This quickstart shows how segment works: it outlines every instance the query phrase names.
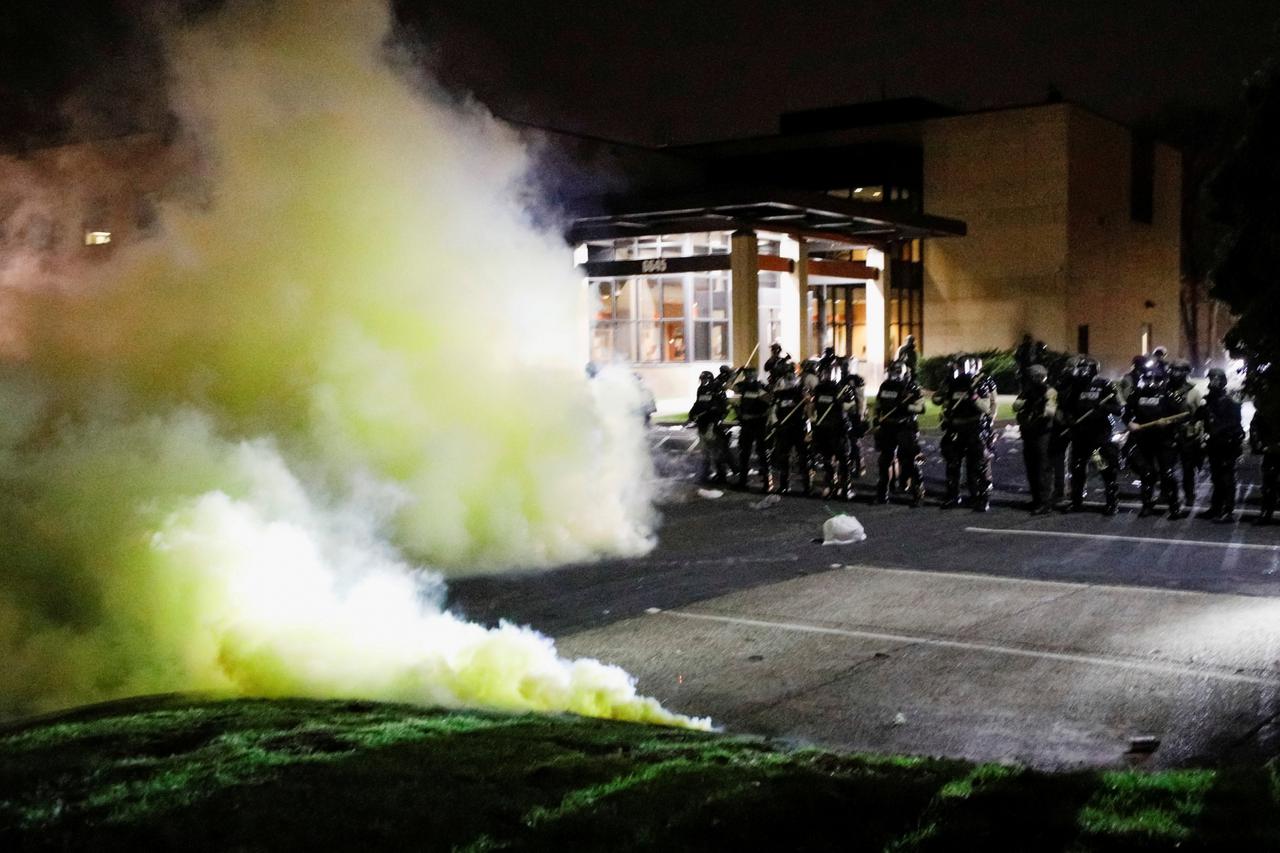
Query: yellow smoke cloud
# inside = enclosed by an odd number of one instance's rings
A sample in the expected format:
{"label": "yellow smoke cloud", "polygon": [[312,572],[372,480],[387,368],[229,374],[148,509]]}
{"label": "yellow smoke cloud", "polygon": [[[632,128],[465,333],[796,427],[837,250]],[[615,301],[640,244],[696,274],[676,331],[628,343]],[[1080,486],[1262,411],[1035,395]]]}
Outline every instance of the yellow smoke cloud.
{"label": "yellow smoke cloud", "polygon": [[380,0],[279,0],[273,3],[236,2],[169,38],[175,108],[200,154],[203,204],[167,203],[160,212],[159,237],[127,247],[67,299],[19,318],[29,360],[1,376],[0,489],[0,711],[16,713],[144,691],[202,689],[273,695],[349,696],[540,710],[697,725],[638,695],[625,672],[596,662],[560,660],[549,639],[511,625],[489,631],[441,611],[442,574],[642,552],[652,545],[648,469],[632,386],[622,377],[587,383],[582,376],[580,288],[559,240],[532,227],[519,203],[528,162],[513,135],[477,109],[460,110],[405,80],[388,61],[389,11]]}

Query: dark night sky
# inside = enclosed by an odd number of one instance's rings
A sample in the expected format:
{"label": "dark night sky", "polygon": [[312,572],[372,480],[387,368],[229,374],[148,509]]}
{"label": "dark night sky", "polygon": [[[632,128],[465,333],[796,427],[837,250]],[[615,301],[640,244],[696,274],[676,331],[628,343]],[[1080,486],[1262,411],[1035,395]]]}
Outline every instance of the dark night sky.
{"label": "dark night sky", "polygon": [[[941,0],[701,0],[576,3],[559,0],[394,0],[426,44],[428,61],[449,87],[471,91],[500,116],[641,143],[683,142],[772,132],[781,111],[891,97],[924,96],[961,109],[1041,101],[1052,81],[1067,98],[1122,120],[1136,121],[1170,101],[1227,107],[1238,101],[1241,80],[1276,49],[1277,0],[1158,0],[958,3]],[[212,6],[216,0],[5,0],[0,7],[0,134],[38,125],[60,100],[95,88],[89,103],[107,104],[106,91],[126,102],[103,112],[109,120],[126,113],[163,87],[161,70],[146,58],[148,40],[140,30],[138,9],[151,3]]]}
{"label": "dark night sky", "polygon": [[1067,98],[1124,121],[1136,121],[1170,101],[1229,105],[1238,100],[1241,80],[1274,51],[1280,6],[1275,0],[1124,0],[1120,2],[946,2],[942,0],[798,0],[791,2],[645,0],[641,2],[579,4],[553,0],[438,2],[434,0],[398,0],[435,39],[435,61],[444,80],[471,90],[497,113],[518,119],[638,142],[681,142],[773,132],[781,111],[890,97],[923,96],[963,109],[1040,101],[1052,81]]}

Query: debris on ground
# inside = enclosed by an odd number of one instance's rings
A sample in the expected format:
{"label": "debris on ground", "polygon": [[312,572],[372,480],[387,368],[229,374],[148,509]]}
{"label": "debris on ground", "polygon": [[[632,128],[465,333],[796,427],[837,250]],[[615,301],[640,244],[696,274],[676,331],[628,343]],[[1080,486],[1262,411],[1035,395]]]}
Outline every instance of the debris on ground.
{"label": "debris on ground", "polygon": [[1161,742],[1159,738],[1154,736],[1137,736],[1130,739],[1129,754],[1142,754],[1144,755],[1154,753],[1159,746]]}
{"label": "debris on ground", "polygon": [[836,545],[855,544],[863,541],[867,538],[863,526],[854,516],[843,514],[831,517],[823,523],[823,545]]}
{"label": "debris on ground", "polygon": [[893,720],[893,726],[901,726],[907,724],[907,717],[902,712],[898,712],[895,716]]}
{"label": "debris on ground", "polygon": [[717,499],[723,497],[724,493],[723,490],[699,488],[696,493],[701,497],[707,499]]}
{"label": "debris on ground", "polygon": [[769,494],[759,501],[751,505],[753,509],[760,510],[769,508],[778,505],[781,501],[781,496],[777,494]]}

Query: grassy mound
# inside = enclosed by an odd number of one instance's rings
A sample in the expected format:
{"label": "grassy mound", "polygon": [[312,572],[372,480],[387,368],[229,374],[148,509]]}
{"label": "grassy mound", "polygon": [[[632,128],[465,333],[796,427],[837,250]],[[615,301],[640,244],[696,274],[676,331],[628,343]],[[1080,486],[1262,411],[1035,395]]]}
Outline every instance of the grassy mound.
{"label": "grassy mound", "polygon": [[648,850],[746,849],[931,850],[1099,850],[1280,849],[1280,775],[1264,770],[1044,774],[1014,767],[906,757],[879,757],[782,748],[756,740],[567,717],[513,716],[364,703],[287,700],[199,701],[174,697],[114,703],[0,729],[0,849],[213,849]]}

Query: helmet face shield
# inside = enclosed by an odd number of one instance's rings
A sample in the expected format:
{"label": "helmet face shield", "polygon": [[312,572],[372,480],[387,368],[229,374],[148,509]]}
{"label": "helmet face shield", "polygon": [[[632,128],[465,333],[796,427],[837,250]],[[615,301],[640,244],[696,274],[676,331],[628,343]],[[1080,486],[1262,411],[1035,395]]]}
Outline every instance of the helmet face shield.
{"label": "helmet face shield", "polygon": [[1071,372],[1073,376],[1079,379],[1091,380],[1098,374],[1098,365],[1097,361],[1091,358],[1081,358],[1076,361],[1072,368]]}
{"label": "helmet face shield", "polygon": [[981,372],[983,364],[982,359],[976,356],[968,356],[968,355],[956,360],[952,375],[959,379],[965,377],[972,378]]}
{"label": "helmet face shield", "polygon": [[1138,377],[1136,383],[1136,387],[1141,390],[1155,390],[1160,388],[1163,383],[1163,379],[1162,374],[1153,369],[1146,369]]}
{"label": "helmet face shield", "polygon": [[712,381],[714,378],[713,374],[709,371],[704,370],[700,374],[699,378],[701,383],[706,383]]}
{"label": "helmet face shield", "polygon": [[904,363],[896,361],[891,363],[888,369],[888,378],[895,381],[905,381],[909,379],[910,371]]}
{"label": "helmet face shield", "polygon": [[1225,371],[1215,368],[1208,371],[1208,385],[1210,389],[1218,391],[1225,390],[1228,383]]}

